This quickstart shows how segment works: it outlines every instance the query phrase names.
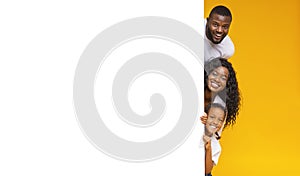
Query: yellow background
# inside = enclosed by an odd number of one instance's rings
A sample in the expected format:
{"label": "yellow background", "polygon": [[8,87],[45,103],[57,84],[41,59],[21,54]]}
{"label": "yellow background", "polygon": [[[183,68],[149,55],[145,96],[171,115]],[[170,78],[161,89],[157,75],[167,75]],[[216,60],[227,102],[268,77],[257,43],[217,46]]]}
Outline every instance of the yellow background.
{"label": "yellow background", "polygon": [[214,168],[212,172],[214,176],[255,176],[300,175],[300,64],[300,0],[253,0],[249,1],[231,0],[204,0],[204,16],[207,17],[211,9],[216,5],[222,4],[228,7],[232,11],[233,19],[229,33],[236,47],[236,51],[233,57],[229,59],[237,72],[237,76],[243,98],[242,107],[235,126],[226,128],[221,138],[222,152],[218,165]]}

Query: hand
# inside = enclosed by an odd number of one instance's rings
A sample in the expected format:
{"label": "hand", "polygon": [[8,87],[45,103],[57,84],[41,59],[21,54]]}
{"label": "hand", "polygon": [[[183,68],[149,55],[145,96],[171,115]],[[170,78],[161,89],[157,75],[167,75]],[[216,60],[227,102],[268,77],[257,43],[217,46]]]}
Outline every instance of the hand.
{"label": "hand", "polygon": [[207,121],[208,118],[206,113],[204,112],[203,116],[200,117],[201,122],[205,125]]}
{"label": "hand", "polygon": [[203,135],[203,140],[205,144],[205,149],[209,149],[211,146],[211,138],[209,136],[205,135]]}

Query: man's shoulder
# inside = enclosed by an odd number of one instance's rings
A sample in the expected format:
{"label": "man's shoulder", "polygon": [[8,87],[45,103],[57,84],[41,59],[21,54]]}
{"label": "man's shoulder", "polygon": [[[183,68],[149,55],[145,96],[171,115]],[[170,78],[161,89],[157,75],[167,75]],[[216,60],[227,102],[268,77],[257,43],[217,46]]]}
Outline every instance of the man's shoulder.
{"label": "man's shoulder", "polygon": [[226,57],[230,57],[234,54],[235,50],[235,47],[233,42],[229,36],[227,35],[220,44],[222,46],[223,50],[226,50]]}
{"label": "man's shoulder", "polygon": [[221,43],[222,45],[230,47],[234,49],[234,45],[232,40],[228,34],[223,40]]}

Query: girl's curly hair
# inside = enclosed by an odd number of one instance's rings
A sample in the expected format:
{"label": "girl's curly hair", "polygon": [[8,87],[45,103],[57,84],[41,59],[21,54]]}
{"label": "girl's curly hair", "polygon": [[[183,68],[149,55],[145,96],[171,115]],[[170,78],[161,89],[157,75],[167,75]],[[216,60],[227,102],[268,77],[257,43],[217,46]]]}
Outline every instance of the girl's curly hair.
{"label": "girl's curly hair", "polygon": [[239,112],[241,98],[238,86],[238,82],[236,78],[236,73],[232,66],[232,64],[225,59],[220,57],[219,57],[212,60],[207,63],[205,63],[205,74],[204,72],[205,77],[205,81],[204,85],[205,89],[210,91],[207,84],[208,76],[213,70],[221,66],[227,68],[229,73],[228,78],[226,85],[226,88],[217,94],[225,103],[228,112],[225,123],[224,128],[229,125],[234,125],[236,121],[236,117],[238,116]]}

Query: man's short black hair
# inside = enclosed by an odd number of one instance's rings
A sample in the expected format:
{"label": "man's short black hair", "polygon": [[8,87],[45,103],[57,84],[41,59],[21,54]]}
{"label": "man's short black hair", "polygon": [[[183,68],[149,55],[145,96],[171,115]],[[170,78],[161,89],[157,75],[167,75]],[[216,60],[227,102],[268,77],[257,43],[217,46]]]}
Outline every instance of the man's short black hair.
{"label": "man's short black hair", "polygon": [[211,11],[209,15],[209,19],[213,14],[216,14],[224,16],[229,16],[231,19],[232,21],[232,15],[230,11],[227,7],[220,5],[215,7],[211,10]]}

